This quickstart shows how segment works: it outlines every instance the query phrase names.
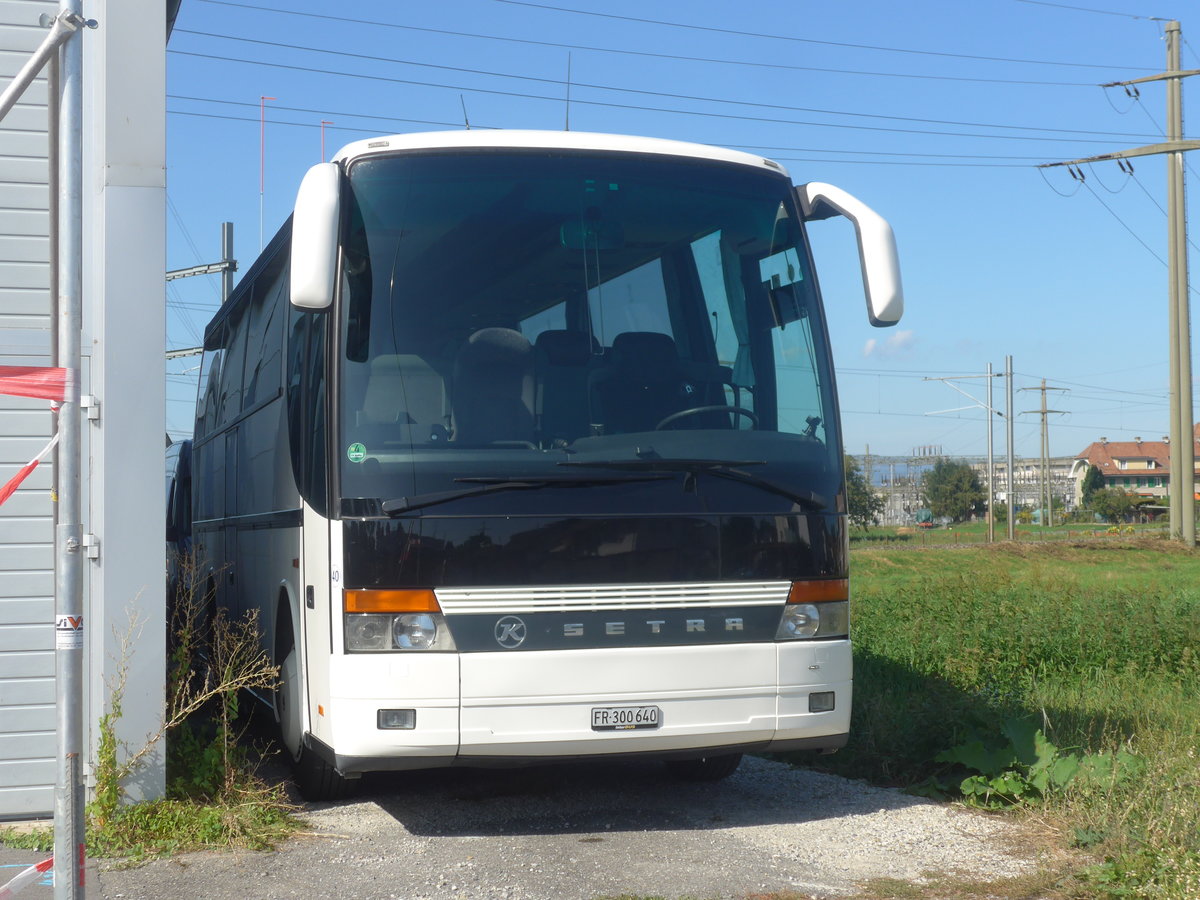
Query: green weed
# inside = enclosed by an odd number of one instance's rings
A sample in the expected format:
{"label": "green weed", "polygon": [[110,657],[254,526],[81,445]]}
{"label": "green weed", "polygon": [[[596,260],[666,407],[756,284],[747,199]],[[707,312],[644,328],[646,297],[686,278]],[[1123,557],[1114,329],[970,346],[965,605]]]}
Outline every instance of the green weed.
{"label": "green weed", "polygon": [[[837,755],[816,761],[824,769],[935,796],[959,796],[977,805],[1035,807],[1040,820],[1058,823],[1064,847],[1082,848],[1102,860],[1064,890],[1063,896],[1197,898],[1196,871],[1200,840],[1200,554],[1165,541],[1103,538],[1072,543],[1010,544],[942,550],[875,546],[852,550],[853,637],[855,642],[855,692],[850,744]],[[1019,733],[1011,723],[1026,722]]]}
{"label": "green weed", "polygon": [[[95,789],[87,808],[86,839],[89,856],[141,859],[206,848],[268,849],[300,825],[283,785],[268,786],[254,772],[238,726],[242,689],[273,689],[279,676],[260,646],[257,618],[252,615],[233,622],[220,613],[211,616],[193,577],[186,577],[184,594],[175,606],[168,659],[166,712],[161,728],[140,748],[125,747],[116,737],[116,726],[122,716],[130,651],[139,630],[135,621],[121,639],[115,677],[108,687],[108,710],[99,718],[99,736],[94,765]],[[152,751],[165,739],[167,760],[167,796],[156,801],[127,804],[124,786]],[[28,849],[53,850],[52,830],[47,828],[25,833],[0,828],[0,843]],[[180,566],[185,575],[194,575],[194,567],[185,562]]]}
{"label": "green weed", "polygon": [[989,745],[977,739],[942,752],[935,757],[935,761],[953,764],[977,773],[963,778],[958,784],[958,790],[969,805],[992,809],[1043,801],[1076,785],[1116,783],[1139,776],[1144,770],[1144,762],[1124,749],[1112,754],[1086,754],[1060,750],[1030,720],[1012,719],[1003,723],[1001,730],[1005,739],[1003,743]]}

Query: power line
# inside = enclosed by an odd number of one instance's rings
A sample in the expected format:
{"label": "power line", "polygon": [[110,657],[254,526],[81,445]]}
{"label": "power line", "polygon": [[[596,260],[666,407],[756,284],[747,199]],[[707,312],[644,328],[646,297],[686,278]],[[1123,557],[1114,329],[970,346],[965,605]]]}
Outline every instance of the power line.
{"label": "power line", "polygon": [[[730,144],[731,148],[757,152],[827,153],[875,156],[897,156],[942,159],[981,160],[1010,160],[1017,167],[1024,168],[1027,163],[1044,158],[1039,156],[1008,156],[1004,155],[924,153],[905,151],[877,151],[853,149],[823,148],[769,147],[757,145],[742,145]],[[341,119],[350,118],[362,118],[392,123],[432,125],[457,129],[463,126],[461,122],[454,122],[408,119],[325,109],[305,108],[273,105],[273,109],[282,111],[337,116]],[[257,109],[258,103],[168,94],[169,99]],[[221,118],[233,121],[259,122],[258,118],[215,115],[182,110],[169,110],[169,114]],[[310,128],[318,128],[316,124],[304,122],[292,122],[269,119],[270,124]],[[333,130],[374,134],[374,130],[344,126]],[[810,158],[772,156],[779,161],[816,161]],[[831,160],[831,162],[850,162],[867,163],[873,160]],[[494,127],[472,123],[472,127],[486,129]]]}
{"label": "power line", "polygon": [[936,158],[981,159],[996,159],[1014,161],[1033,161],[1043,157],[1031,156],[989,155],[983,154],[952,154],[899,151],[842,150],[826,148],[812,148],[778,147],[759,145],[745,145],[729,144],[730,148],[755,151],[763,151],[767,153],[782,152],[818,152],[851,153],[865,155],[897,155]]}
{"label": "power line", "polygon": [[1157,260],[1165,267],[1169,264],[1143,240],[1133,230],[1084,180],[1082,184],[1124,229]]}
{"label": "power line", "polygon": [[1140,71],[1152,71],[1143,67],[1118,66],[1089,63],[1076,63],[988,56],[861,44],[804,38],[786,35],[752,32],[686,23],[673,22],[547,5],[523,0],[492,0],[492,2],[625,21],[738,36],[760,38],[838,47],[982,61],[1099,69],[1125,69]]}
{"label": "power line", "polygon": [[[694,95],[644,89],[620,87],[576,81],[571,81],[571,88],[584,88],[676,100],[683,100],[794,112],[964,127],[1043,132],[1074,135],[1096,135],[1144,138],[1151,136],[1144,133],[1118,133],[1103,131],[948,120],[836,110]],[[317,53],[338,57],[412,66],[450,72],[516,80],[565,87],[567,83],[562,79],[515,74],[440,64],[397,59],[388,57],[208,32],[177,28],[173,33],[190,35],[290,50]],[[559,102],[563,98],[552,98]]]}
{"label": "power line", "polygon": [[[1153,389],[1148,389],[1141,391],[1133,391],[1120,389],[1110,388],[1106,386],[1076,382],[1065,379],[1057,378],[1055,380],[1067,385],[1101,391],[1107,394],[1128,394],[1134,396],[1145,396],[1154,394]],[[1015,373],[1027,378],[1041,377],[1026,373]],[[1161,395],[1161,389],[1157,392]]]}
{"label": "power line", "polygon": [[[462,121],[447,122],[443,121],[415,119],[350,112],[341,110],[294,107],[272,103],[271,109],[275,111],[297,112],[323,116],[328,115],[335,115],[341,118],[359,118],[394,123],[428,125],[452,128],[462,128]],[[259,109],[258,103],[181,95],[167,93],[168,99],[246,107]],[[328,130],[358,131],[362,129],[349,127],[327,126]],[[268,120],[272,124],[309,124],[279,122]],[[490,126],[472,125],[476,128],[489,128]],[[257,115],[252,121],[259,122]],[[320,127],[317,123],[310,127]]]}
{"label": "power line", "polygon": [[[591,100],[572,97],[572,103],[607,108],[692,116],[729,120],[829,128],[839,128],[860,131],[1008,140],[1062,143],[1070,139],[1073,143],[1109,143],[1099,138],[1060,138],[1029,135],[984,134],[923,129],[911,129],[784,119],[694,110],[688,110]],[[355,73],[201,53],[172,49],[167,52],[176,55],[301,72],[309,74],[321,74],[433,88],[546,101],[561,104],[564,98],[487,88],[443,84],[362,73]]]}
{"label": "power line", "polygon": [[[181,231],[197,262],[201,262],[203,258],[185,223],[179,213],[171,197],[168,194],[167,201],[168,208]],[[217,294],[218,299],[220,299],[220,294],[215,285],[209,282]]]}
{"label": "power line", "polygon": [[1065,9],[1069,10],[1129,18],[1131,19],[1161,22],[1167,20],[1159,17],[1138,15],[1134,14],[1076,6],[1042,0],[1017,0],[1021,2],[1036,5]]}
{"label": "power line", "polygon": [[552,48],[644,57],[679,61],[758,68],[908,79],[1030,86],[1093,87],[1092,82],[1072,82],[986,78],[951,75],[938,75],[898,72],[886,72],[828,67],[806,66],[777,62],[693,56],[542,40],[435,28],[381,21],[366,20],[236,2],[229,0],[199,0],[204,3],[297,17],[302,17],[347,24],[364,25],[374,29],[382,27],[394,29]]}

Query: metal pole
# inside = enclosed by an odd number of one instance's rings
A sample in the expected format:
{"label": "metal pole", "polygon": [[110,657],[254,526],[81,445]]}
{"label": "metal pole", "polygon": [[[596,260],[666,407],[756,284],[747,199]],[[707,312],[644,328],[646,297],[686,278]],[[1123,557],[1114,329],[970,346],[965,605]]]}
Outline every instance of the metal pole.
{"label": "metal pole", "polygon": [[[48,266],[49,270],[51,367],[60,367],[57,329],[59,292],[59,221],[57,200],[59,188],[59,157],[60,57],[56,54],[47,67],[47,152],[48,174]],[[52,518],[56,534],[59,518],[59,509],[56,482],[52,500]],[[59,471],[60,445],[56,444],[51,457],[52,471],[56,478]],[[57,416],[53,426],[57,428]]]}
{"label": "metal pole", "polygon": [[988,423],[987,436],[987,487],[988,493],[987,516],[987,539],[989,543],[995,542],[995,526],[993,509],[995,496],[994,483],[993,432],[994,409],[993,404],[993,366],[989,361],[987,372],[987,419]]}
{"label": "metal pole", "polygon": [[1043,502],[1042,527],[1047,529],[1054,524],[1054,515],[1050,511],[1050,440],[1046,431],[1046,379],[1042,378],[1042,485],[1038,493]]}
{"label": "metal pole", "polygon": [[222,303],[226,302],[230,297],[233,287],[233,270],[234,254],[233,237],[233,224],[229,222],[223,222],[221,228],[222,262],[226,264],[226,268],[222,272]]}
{"label": "metal pole", "polygon": [[0,96],[0,120],[5,117],[49,60],[53,58],[61,45],[76,31],[78,26],[68,10],[63,10],[58,17],[49,22],[51,30],[39,47],[19,71]]}
{"label": "metal pole", "polygon": [[[1182,151],[1175,150],[1168,155],[1170,253],[1171,343],[1173,416],[1172,429],[1172,483],[1178,478],[1178,486],[1172,498],[1178,497],[1178,513],[1172,516],[1173,535],[1177,524],[1179,537],[1186,546],[1195,546],[1194,457],[1194,426],[1191,379],[1191,354],[1184,160]],[[1168,141],[1182,140],[1183,124],[1180,66],[1180,25],[1176,20],[1166,25],[1167,49],[1167,74],[1176,76],[1167,78]]]}
{"label": "metal pole", "polygon": [[1013,419],[1014,415],[1012,355],[1008,355],[1005,359],[1005,370],[1007,397],[1007,434],[1006,439],[1008,487],[1007,498],[1008,513],[1007,522],[1007,539],[1011,541],[1015,540],[1016,498],[1015,484]]}
{"label": "metal pole", "polygon": [[[59,220],[59,272],[58,341],[60,364],[74,374],[73,385],[59,411],[60,452],[57,485],[59,516],[56,528],[56,593],[55,625],[58,750],[54,826],[54,897],[58,900],[73,900],[84,897],[84,789],[82,781],[83,719],[82,711],[84,638],[83,565],[81,542],[81,426],[79,397],[81,364],[83,220],[82,97],[82,36],[77,30],[61,49]],[[60,0],[60,16],[79,17],[83,0]]]}
{"label": "metal pole", "polygon": [[[1182,494],[1184,484],[1183,471],[1183,441],[1179,430],[1180,404],[1179,288],[1176,274],[1178,270],[1178,246],[1175,239],[1180,211],[1177,205],[1181,153],[1169,153],[1167,157],[1168,203],[1169,383],[1169,465],[1169,506],[1171,539],[1179,541],[1182,537],[1181,515],[1183,510]],[[1168,141],[1180,139],[1179,78],[1167,78],[1167,117]],[[1167,71],[1178,70],[1178,22],[1169,22],[1166,27],[1167,57]]]}

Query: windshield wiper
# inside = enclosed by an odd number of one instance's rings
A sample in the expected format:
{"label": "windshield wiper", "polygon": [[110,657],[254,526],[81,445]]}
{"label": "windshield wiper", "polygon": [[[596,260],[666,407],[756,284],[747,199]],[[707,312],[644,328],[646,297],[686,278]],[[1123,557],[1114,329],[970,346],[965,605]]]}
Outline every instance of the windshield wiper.
{"label": "windshield wiper", "polygon": [[654,481],[668,479],[669,475],[641,475],[587,476],[562,474],[524,478],[511,476],[484,476],[454,478],[455,482],[475,485],[457,490],[434,492],[407,497],[401,497],[384,501],[379,505],[383,512],[391,517],[418,509],[466,498],[507,490],[533,490],[551,487],[572,487]]}
{"label": "windshield wiper", "polygon": [[564,467],[588,467],[650,472],[657,471],[681,471],[694,476],[701,472],[756,487],[789,499],[813,511],[824,511],[828,506],[826,500],[820,495],[810,491],[797,491],[765,478],[743,471],[741,467],[765,465],[766,460],[680,459],[658,458],[593,461],[569,461],[556,463]]}

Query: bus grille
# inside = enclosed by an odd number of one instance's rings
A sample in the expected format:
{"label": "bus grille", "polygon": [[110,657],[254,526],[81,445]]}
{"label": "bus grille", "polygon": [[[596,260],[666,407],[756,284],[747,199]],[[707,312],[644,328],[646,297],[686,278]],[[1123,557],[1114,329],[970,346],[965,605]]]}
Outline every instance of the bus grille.
{"label": "bus grille", "polygon": [[445,614],[487,613],[502,610],[506,612],[530,612],[725,607],[783,605],[792,583],[784,581],[767,582],[697,583],[494,587],[490,588],[437,588],[435,594]]}

